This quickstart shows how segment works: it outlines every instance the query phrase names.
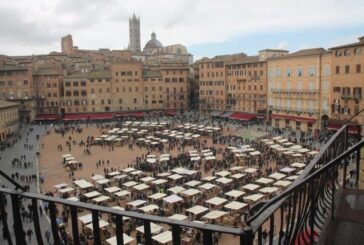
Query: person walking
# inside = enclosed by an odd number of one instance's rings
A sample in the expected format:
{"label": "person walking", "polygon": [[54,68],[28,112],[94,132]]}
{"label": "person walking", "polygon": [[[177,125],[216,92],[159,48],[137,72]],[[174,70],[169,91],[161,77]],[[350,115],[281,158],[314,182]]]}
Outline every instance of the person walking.
{"label": "person walking", "polygon": [[45,236],[48,244],[50,244],[50,234],[49,230],[46,230],[45,232]]}
{"label": "person walking", "polygon": [[31,241],[31,237],[32,237],[33,232],[30,228],[27,230],[27,234],[29,242]]}

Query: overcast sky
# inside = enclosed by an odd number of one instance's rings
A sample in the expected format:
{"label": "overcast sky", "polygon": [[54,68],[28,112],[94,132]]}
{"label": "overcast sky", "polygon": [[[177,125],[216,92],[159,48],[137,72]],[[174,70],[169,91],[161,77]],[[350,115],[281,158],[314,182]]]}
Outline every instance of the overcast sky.
{"label": "overcast sky", "polygon": [[0,5],[0,54],[14,55],[37,54],[44,54],[54,51],[60,51],[60,40],[62,36],[69,34],[73,36],[74,45],[82,49],[96,49],[100,48],[123,49],[128,46],[128,19],[134,13],[141,18],[141,35],[142,47],[150,38],[150,33],[154,30],[163,45],[182,43],[197,58],[222,54],[244,52],[250,54],[256,54],[258,50],[266,48],[284,48],[292,51],[297,49],[321,46],[327,48],[334,45],[357,41],[357,37],[364,36],[364,7],[363,0],[241,0],[13,0],[9,1],[1,0]]}

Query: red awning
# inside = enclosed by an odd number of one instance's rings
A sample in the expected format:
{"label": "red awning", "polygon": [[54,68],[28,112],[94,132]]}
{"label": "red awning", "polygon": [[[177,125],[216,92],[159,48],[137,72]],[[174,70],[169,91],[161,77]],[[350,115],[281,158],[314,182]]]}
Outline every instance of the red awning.
{"label": "red awning", "polygon": [[[358,126],[360,125],[349,125],[348,132],[351,134],[359,134],[359,131]],[[330,125],[326,128],[329,130],[333,130],[336,131],[340,129],[343,125],[337,124],[328,124]]]}
{"label": "red awning", "polygon": [[76,114],[78,113],[75,113],[71,114],[66,114],[63,119],[64,121],[68,121],[87,120],[100,120],[111,119],[113,118],[113,114],[111,113],[84,113]]}
{"label": "red awning", "polygon": [[144,117],[144,112],[117,112],[116,111],[115,116],[124,117],[134,117],[139,118]]}
{"label": "red awning", "polygon": [[248,121],[256,118],[256,115],[255,114],[243,113],[239,112],[235,112],[231,114],[230,117],[232,119],[244,121]]}
{"label": "red awning", "polygon": [[60,118],[61,117],[57,114],[37,114],[35,120],[38,121],[50,121],[59,120]]}
{"label": "red awning", "polygon": [[165,114],[169,116],[175,116],[177,112],[176,110],[171,109],[169,110],[165,110]]}
{"label": "red awning", "polygon": [[276,114],[272,114],[272,118],[278,119],[291,120],[302,122],[308,122],[313,123],[317,120],[314,118],[301,117],[295,116],[284,115]]}

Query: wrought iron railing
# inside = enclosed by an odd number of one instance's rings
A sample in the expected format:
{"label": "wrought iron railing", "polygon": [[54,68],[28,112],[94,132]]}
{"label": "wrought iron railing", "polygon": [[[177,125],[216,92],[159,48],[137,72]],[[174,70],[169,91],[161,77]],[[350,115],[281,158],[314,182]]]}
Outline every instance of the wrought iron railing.
{"label": "wrought iron railing", "polygon": [[[345,125],[336,132],[325,145],[305,169],[301,175],[284,192],[264,203],[259,203],[252,207],[251,211],[251,215],[248,219],[247,224],[253,237],[251,243],[255,239],[259,245],[265,242],[281,244],[313,244],[322,229],[330,210],[333,218],[335,203],[335,196],[337,188],[341,182],[344,189],[346,186],[347,168],[350,157],[354,154],[356,155],[356,183],[358,183],[359,177],[360,150],[364,145],[364,140],[360,140],[355,146],[349,148],[349,122],[364,111],[363,109],[346,121]],[[339,183],[339,168],[342,168],[342,181]],[[275,232],[277,217],[278,219],[278,228],[279,232]],[[264,227],[269,229],[269,232],[264,232]],[[267,240],[265,241],[265,234],[267,234]]]}
{"label": "wrought iron railing", "polygon": [[[61,239],[59,233],[59,228],[57,222],[56,205],[61,205],[70,209],[72,229],[72,240],[73,244],[80,244],[80,239],[78,225],[78,217],[77,210],[81,209],[91,211],[92,216],[93,234],[93,238],[94,244],[102,244],[100,233],[99,218],[99,214],[108,214],[113,216],[115,220],[117,244],[124,244],[123,239],[123,217],[129,217],[143,222],[144,226],[144,234],[145,240],[144,244],[151,245],[152,243],[151,222],[165,224],[171,226],[173,241],[174,245],[181,245],[181,234],[182,228],[191,228],[202,232],[203,242],[204,245],[209,245],[213,244],[213,233],[228,234],[240,237],[240,244],[246,244],[248,243],[246,234],[241,229],[231,227],[208,224],[202,224],[195,222],[174,220],[169,218],[151,215],[128,211],[121,211],[107,207],[81,202],[72,201],[60,198],[27,192],[22,192],[6,188],[0,188],[0,200],[4,199],[5,195],[10,195],[12,206],[13,226],[16,244],[26,244],[23,232],[23,225],[20,210],[20,199],[30,199],[32,202],[32,209],[36,239],[38,244],[44,244],[38,214],[38,201],[43,201],[48,203],[51,224],[51,228],[54,244],[57,245],[61,244]],[[8,222],[6,218],[6,213],[4,203],[0,201],[0,213],[2,221],[8,244],[13,244],[13,239],[10,235]]]}

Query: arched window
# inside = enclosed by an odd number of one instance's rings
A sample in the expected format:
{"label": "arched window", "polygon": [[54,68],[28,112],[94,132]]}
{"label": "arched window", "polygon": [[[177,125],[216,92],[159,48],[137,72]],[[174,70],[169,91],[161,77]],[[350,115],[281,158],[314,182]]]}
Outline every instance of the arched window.
{"label": "arched window", "polygon": [[361,48],[359,47],[357,48],[355,48],[354,51],[354,55],[360,55],[361,53]]}
{"label": "arched window", "polygon": [[338,49],[335,53],[335,56],[342,56],[342,52],[339,50]]}
{"label": "arched window", "polygon": [[344,52],[344,56],[349,56],[350,54],[350,50],[349,49],[345,49]]}

